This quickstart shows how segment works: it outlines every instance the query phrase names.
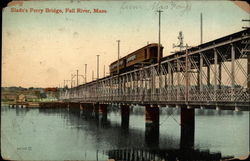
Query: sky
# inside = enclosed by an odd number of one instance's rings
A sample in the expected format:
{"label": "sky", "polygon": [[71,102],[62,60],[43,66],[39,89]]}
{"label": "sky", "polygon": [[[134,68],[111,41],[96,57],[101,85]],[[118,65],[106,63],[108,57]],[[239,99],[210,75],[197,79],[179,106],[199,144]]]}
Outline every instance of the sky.
{"label": "sky", "polygon": [[[172,46],[178,43],[178,33],[182,30],[184,37],[184,43],[193,46],[200,44],[200,15],[202,12],[203,18],[203,42],[207,42],[242,30],[242,27],[248,25],[241,19],[249,19],[249,11],[248,13],[234,3],[229,1],[119,1],[83,1],[79,0],[51,1],[32,1],[11,3],[3,10],[2,37],[2,86],[6,87],[11,86],[34,87],[62,87],[64,84],[64,80],[71,80],[71,74],[75,74],[78,69],[80,75],[84,75],[85,67],[87,63],[87,82],[92,81],[92,71],[96,79],[97,63],[97,55],[100,55],[99,59],[100,69],[100,78],[104,76],[104,65],[105,67],[105,74],[108,75],[108,69],[110,64],[117,60],[117,40],[120,40],[120,55],[122,57],[144,46],[148,43],[158,43],[158,14],[156,10],[160,9],[163,11],[161,15],[161,43],[164,47],[164,56],[170,55],[172,51],[178,50]],[[81,13],[76,11],[78,10],[89,10],[89,13]],[[94,9],[105,11],[101,13],[94,13]],[[52,12],[52,10],[61,10],[61,13]],[[83,83],[82,77],[80,77],[78,82]]]}

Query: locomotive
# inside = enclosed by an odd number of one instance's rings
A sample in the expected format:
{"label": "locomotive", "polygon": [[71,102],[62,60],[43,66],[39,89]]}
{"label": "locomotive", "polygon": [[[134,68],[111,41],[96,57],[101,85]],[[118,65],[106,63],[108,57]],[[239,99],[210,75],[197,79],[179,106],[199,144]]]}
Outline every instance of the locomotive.
{"label": "locomotive", "polygon": [[[151,43],[125,56],[119,59],[119,73],[121,73],[129,71],[135,69],[135,67],[142,65],[147,65],[152,64],[157,62],[158,48],[158,44],[156,43]],[[110,69],[110,75],[113,75],[118,74],[118,61],[114,61],[116,62],[111,63],[109,67]],[[164,46],[160,45],[160,58],[162,58],[163,54],[163,47]]]}

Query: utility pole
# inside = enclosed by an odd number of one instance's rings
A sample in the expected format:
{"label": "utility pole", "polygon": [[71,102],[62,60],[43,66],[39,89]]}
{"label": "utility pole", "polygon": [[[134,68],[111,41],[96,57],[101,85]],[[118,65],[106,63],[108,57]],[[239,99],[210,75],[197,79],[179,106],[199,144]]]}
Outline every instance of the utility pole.
{"label": "utility pole", "polygon": [[118,44],[118,58],[117,69],[117,73],[119,76],[119,71],[120,61],[119,63],[120,59],[120,40],[117,40]]}
{"label": "utility pole", "polygon": [[85,64],[85,83],[87,83],[87,64]]}
{"label": "utility pole", "polygon": [[104,67],[104,76],[102,77],[105,77],[105,64]]}
{"label": "utility pole", "polygon": [[99,56],[101,55],[96,55],[97,57],[97,80],[99,80]]}
{"label": "utility pole", "polygon": [[68,87],[68,81],[71,81],[69,80],[64,80],[64,87]]}
{"label": "utility pole", "polygon": [[203,42],[203,21],[202,12],[200,15],[200,26],[201,24],[200,29],[201,33],[200,37],[201,35],[201,39],[200,42],[201,40],[200,44],[204,43]]}
{"label": "utility pole", "polygon": [[73,86],[73,74],[71,74],[71,89]]}
{"label": "utility pole", "polygon": [[159,39],[158,44],[158,52],[157,57],[158,69],[158,73],[160,70],[160,52],[161,48],[160,50],[161,36],[161,12],[164,12],[160,10],[157,10],[157,11],[159,14],[159,30],[158,41]]}
{"label": "utility pole", "polygon": [[189,93],[190,79],[189,81],[190,77],[189,74],[190,70],[189,72],[190,68],[190,64],[188,54],[188,46],[189,48],[188,44],[186,44],[185,57],[185,102],[187,103],[189,99]]}
{"label": "utility pole", "polygon": [[78,69],[77,71],[77,87],[78,85]]}

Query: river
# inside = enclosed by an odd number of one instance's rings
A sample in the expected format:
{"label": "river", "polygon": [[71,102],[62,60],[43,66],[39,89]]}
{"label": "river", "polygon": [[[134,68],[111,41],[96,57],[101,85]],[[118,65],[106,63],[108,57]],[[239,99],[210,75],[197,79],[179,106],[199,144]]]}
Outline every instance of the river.
{"label": "river", "polygon": [[[92,113],[88,114],[67,109],[61,109],[17,108],[1,107],[1,153],[4,158],[14,160],[107,160],[110,158],[116,158],[120,155],[128,155],[130,159],[136,155],[155,158],[155,160],[160,160],[168,155],[170,161],[170,156],[176,160],[184,153],[180,148],[180,109],[176,108],[166,108],[162,107],[160,110],[160,122],[159,141],[145,136],[145,128],[144,107],[136,106],[130,111],[129,128],[125,128],[121,127],[121,120],[120,109],[115,106],[108,106],[108,110],[107,119],[103,120],[92,117]],[[206,156],[205,158],[216,156],[214,160],[220,158],[246,156],[249,152],[249,112],[224,111],[195,109],[195,136],[194,147],[187,152],[190,155]],[[152,144],[156,142],[157,145],[152,148]],[[180,160],[187,160],[186,156]]]}

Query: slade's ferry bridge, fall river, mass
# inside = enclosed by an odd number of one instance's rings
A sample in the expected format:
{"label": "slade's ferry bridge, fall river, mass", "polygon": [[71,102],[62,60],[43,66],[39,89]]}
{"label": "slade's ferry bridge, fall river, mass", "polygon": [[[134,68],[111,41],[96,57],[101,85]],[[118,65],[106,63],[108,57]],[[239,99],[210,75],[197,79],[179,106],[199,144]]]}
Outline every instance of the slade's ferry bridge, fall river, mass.
{"label": "slade's ferry bridge, fall river, mass", "polygon": [[[65,90],[60,93],[60,102],[41,103],[42,107],[58,106],[63,107],[68,107],[74,110],[91,110],[98,116],[107,117],[107,110],[108,104],[113,104],[119,107],[121,111],[121,118],[123,126],[129,126],[129,110],[131,106],[138,105],[145,106],[145,110],[146,130],[154,132],[158,137],[159,129],[159,108],[166,107],[171,107],[180,108],[181,112],[181,141],[183,145],[192,146],[194,142],[194,135],[195,119],[194,108],[206,109],[227,110],[240,110],[249,111],[250,103],[250,40],[249,29],[241,31],[200,45],[195,47],[190,47],[168,56],[162,58],[160,63],[157,63],[146,66],[143,65],[138,68],[112,75]],[[241,60],[245,61],[245,67],[244,63],[240,63]]]}

